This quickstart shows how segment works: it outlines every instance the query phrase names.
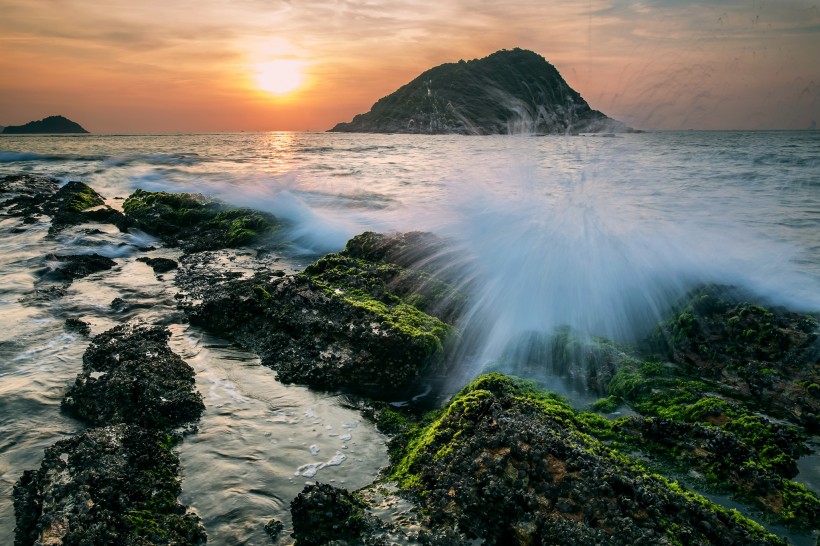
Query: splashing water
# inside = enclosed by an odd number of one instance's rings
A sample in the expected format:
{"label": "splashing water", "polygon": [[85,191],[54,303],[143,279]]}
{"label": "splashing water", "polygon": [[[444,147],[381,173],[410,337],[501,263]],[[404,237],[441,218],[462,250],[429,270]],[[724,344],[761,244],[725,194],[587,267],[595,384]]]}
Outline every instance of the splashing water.
{"label": "splashing water", "polygon": [[[461,321],[460,359],[467,360],[472,376],[513,356],[520,361],[531,361],[532,335],[565,334],[567,326],[578,337],[602,336],[616,341],[635,342],[646,336],[680,298],[700,284],[717,283],[742,286],[774,302],[805,310],[820,310],[819,280],[794,268],[799,248],[754,226],[748,219],[761,204],[758,196],[732,188],[733,199],[714,199],[707,194],[727,192],[727,188],[698,188],[697,180],[661,181],[650,179],[656,173],[636,171],[630,164],[633,158],[607,154],[606,159],[576,159],[577,167],[544,170],[525,154],[516,153],[495,158],[492,171],[474,169],[449,185],[450,194],[433,229],[453,241],[458,260],[449,260],[447,269],[458,268],[462,285],[469,293],[471,303]],[[508,361],[506,370],[525,375],[529,372]],[[548,366],[549,353],[540,355]]]}

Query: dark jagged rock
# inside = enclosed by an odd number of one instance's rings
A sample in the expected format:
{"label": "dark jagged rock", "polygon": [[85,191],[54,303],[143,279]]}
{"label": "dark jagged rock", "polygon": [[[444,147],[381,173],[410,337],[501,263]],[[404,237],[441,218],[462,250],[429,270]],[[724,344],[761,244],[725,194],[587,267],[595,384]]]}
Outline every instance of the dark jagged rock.
{"label": "dark jagged rock", "polygon": [[88,276],[94,273],[111,269],[116,265],[115,261],[109,258],[93,253],[94,254],[71,255],[65,255],[51,254],[47,255],[45,259],[50,262],[58,262],[48,273],[47,276],[56,280],[62,280],[70,282],[76,279]]}
{"label": "dark jagged rock", "polygon": [[87,134],[89,132],[75,122],[68,119],[62,116],[59,115],[55,116],[50,116],[38,121],[34,121],[18,126],[7,126],[3,128],[2,133],[5,134]]}
{"label": "dark jagged rock", "polygon": [[284,524],[280,521],[276,519],[271,519],[265,524],[264,528],[266,532],[271,539],[274,543],[278,542],[281,534],[284,529]]}
{"label": "dark jagged rock", "polygon": [[65,322],[65,328],[69,330],[75,331],[86,337],[90,334],[91,329],[89,324],[79,319],[73,318],[68,318]]}
{"label": "dark jagged rock", "polygon": [[43,207],[44,203],[53,196],[59,187],[59,181],[53,178],[30,175],[6,175],[0,181],[0,195],[7,198],[0,203],[0,208],[4,209],[5,214],[23,218],[25,223],[35,223],[38,216],[45,214]]}
{"label": "dark jagged rock", "polygon": [[[348,250],[324,258],[301,273],[282,277],[272,273],[258,273],[248,279],[210,269],[208,256],[194,255],[183,259],[183,267],[177,275],[177,282],[188,295],[181,304],[192,323],[202,325],[231,338],[258,353],[265,364],[275,368],[281,381],[302,383],[318,388],[364,391],[379,397],[387,396],[442,363],[444,341],[451,330],[450,326],[412,304],[409,279],[423,275],[427,287],[439,293],[449,293],[443,283],[420,273],[416,274],[392,262],[359,258],[361,237],[383,242],[384,236],[365,234],[350,241]],[[396,243],[411,240],[405,236],[396,236]]]}
{"label": "dark jagged rock", "polygon": [[542,134],[549,133],[611,132],[628,130],[624,125],[591,108],[578,92],[569,87],[555,68],[538,54],[517,48],[512,50],[501,50],[485,58],[444,64],[428,70],[406,85],[375,103],[369,112],[355,116],[351,122],[338,124],[331,130],[337,132],[499,134],[525,132]]}
{"label": "dark jagged rock", "polygon": [[122,226],[124,219],[123,214],[106,205],[102,196],[86,184],[76,181],[71,181],[60,187],[58,181],[54,179],[27,175],[9,175],[0,180],[0,194],[8,194],[12,196],[0,204],[10,215],[24,218],[24,223],[35,223],[38,216],[44,215],[52,218],[50,233],[54,234],[68,226],[89,222],[106,223]]}
{"label": "dark jagged rock", "polygon": [[178,263],[177,261],[165,258],[152,258],[142,257],[137,259],[137,261],[145,263],[153,269],[155,273],[159,274],[168,272],[178,268]]}
{"label": "dark jagged rock", "polygon": [[265,213],[244,208],[233,208],[224,203],[201,194],[154,192],[137,190],[122,203],[128,223],[161,238],[167,245],[179,247],[188,252],[237,247],[250,244],[273,232],[278,224],[274,217]]}
{"label": "dark jagged rock", "polygon": [[299,545],[310,546],[320,546],[336,541],[351,545],[363,544],[362,538],[367,536],[368,530],[378,526],[378,519],[366,514],[364,509],[366,505],[360,498],[346,490],[320,483],[307,486],[291,503],[291,512],[293,520],[293,536]]}
{"label": "dark jagged rock", "polygon": [[820,359],[820,343],[817,319],[812,316],[757,304],[747,295],[726,286],[708,286],[694,292],[680,305],[675,317],[662,325],[655,336],[655,346],[694,375],[718,381],[723,385],[731,387],[739,395],[759,403],[768,413],[797,421],[816,433],[820,428]]}
{"label": "dark jagged rock", "polygon": [[198,419],[204,407],[201,396],[195,389],[194,370],[167,347],[167,340],[171,334],[166,328],[137,325],[121,325],[94,337],[83,357],[83,370],[65,396],[62,406],[65,411],[93,425],[102,425],[122,423],[134,424],[147,428],[170,428]]}
{"label": "dark jagged rock", "polygon": [[38,288],[21,298],[19,302],[26,304],[31,304],[35,305],[40,304],[45,304],[59,299],[65,296],[67,292],[66,288],[63,286],[50,286],[43,288]]}
{"label": "dark jagged rock", "polygon": [[651,473],[589,436],[588,418],[576,412],[558,397],[495,373],[477,379],[424,427],[411,429],[410,440],[393,452],[392,477],[404,488],[414,491],[426,514],[429,527],[457,528],[465,540],[480,539],[486,544],[626,544],[786,544],[752,521],[720,507],[672,482]]}
{"label": "dark jagged rock", "polygon": [[176,500],[181,490],[176,474],[180,462],[172,449],[172,439],[165,432],[126,425],[119,425],[88,430],[47,448],[40,469],[26,471],[14,487],[14,503],[16,515],[15,546],[55,544],[119,544],[130,545],[171,544],[186,545],[205,544],[206,536],[198,517]]}

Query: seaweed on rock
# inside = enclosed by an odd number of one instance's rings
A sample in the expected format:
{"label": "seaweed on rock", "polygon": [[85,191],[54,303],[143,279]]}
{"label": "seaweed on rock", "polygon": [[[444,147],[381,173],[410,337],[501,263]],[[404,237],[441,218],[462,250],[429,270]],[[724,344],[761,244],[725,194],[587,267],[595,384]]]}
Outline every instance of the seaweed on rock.
{"label": "seaweed on rock", "polygon": [[204,407],[199,393],[194,390],[194,371],[166,345],[170,333],[166,328],[141,325],[120,325],[93,338],[83,357],[83,371],[63,399],[63,408],[72,415],[97,426],[47,448],[40,469],[26,471],[14,486],[14,503],[16,516],[15,545],[22,546],[37,544],[116,544],[135,545],[164,544],[197,545],[207,540],[198,516],[176,500],[181,491],[178,476],[179,460],[173,449],[175,438],[170,432],[172,428],[199,418]]}
{"label": "seaweed on rock", "polygon": [[[299,274],[283,276],[262,271],[247,279],[209,270],[207,255],[187,256],[175,280],[187,293],[181,305],[193,323],[205,326],[235,340],[258,353],[264,363],[277,370],[280,381],[306,384],[315,388],[353,390],[384,398],[441,365],[444,359],[444,343],[453,330],[450,325],[413,305],[406,283],[398,290],[392,280],[410,278],[412,274],[398,263],[380,260],[391,256],[384,252],[370,259],[347,250],[325,257]],[[353,238],[348,246],[355,247],[365,237],[373,239],[374,233]],[[378,240],[389,241],[391,237],[377,236]],[[425,280],[425,286],[433,286],[433,281]],[[395,240],[405,240],[405,236],[396,235]]]}
{"label": "seaweed on rock", "polygon": [[613,544],[655,544],[660,542],[695,544],[784,544],[754,522],[709,501],[660,476],[648,473],[640,466],[590,436],[587,421],[560,398],[498,373],[482,376],[462,390],[449,405],[423,427],[417,427],[393,464],[391,478],[415,493],[431,526],[457,527],[466,539],[478,538],[489,544],[587,544],[594,542]]}
{"label": "seaweed on rock", "polygon": [[202,194],[155,192],[150,192],[138,189],[124,201],[123,206],[128,225],[132,225],[161,238],[170,246],[178,246],[190,252],[242,246],[258,240],[274,231],[279,224],[272,215],[246,208],[233,208],[222,202]]}
{"label": "seaweed on rock", "polygon": [[40,468],[35,471],[26,471],[14,487],[14,502],[17,519],[14,542],[18,546],[37,544],[118,544],[129,545],[174,544],[196,545],[205,543],[206,537],[198,518],[176,500],[181,491],[179,480],[176,476],[179,460],[173,450],[171,437],[163,431],[146,429],[131,425],[115,425],[88,430],[47,448]]}
{"label": "seaweed on rock", "polygon": [[817,318],[811,315],[792,312],[782,308],[765,306],[754,302],[752,298],[731,287],[711,285],[696,290],[681,302],[671,319],[661,324],[654,336],[652,347],[682,366],[687,372],[720,382],[748,400],[755,402],[770,414],[796,421],[814,432],[820,430],[820,390],[811,386],[820,383],[820,343]]}

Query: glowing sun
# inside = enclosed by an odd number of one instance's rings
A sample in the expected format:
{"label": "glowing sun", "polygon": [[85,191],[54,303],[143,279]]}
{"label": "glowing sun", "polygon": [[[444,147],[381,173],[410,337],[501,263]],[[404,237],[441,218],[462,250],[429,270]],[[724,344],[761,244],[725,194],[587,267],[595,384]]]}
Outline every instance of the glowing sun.
{"label": "glowing sun", "polygon": [[297,60],[274,60],[258,63],[253,66],[253,75],[257,88],[263,91],[276,95],[283,95],[299,88],[303,83],[305,78],[303,72],[305,63]]}

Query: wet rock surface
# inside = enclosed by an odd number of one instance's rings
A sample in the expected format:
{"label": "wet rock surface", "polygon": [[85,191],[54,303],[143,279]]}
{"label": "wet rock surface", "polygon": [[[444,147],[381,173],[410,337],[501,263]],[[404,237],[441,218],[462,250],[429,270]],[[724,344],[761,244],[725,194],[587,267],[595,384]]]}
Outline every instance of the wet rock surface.
{"label": "wet rock surface", "polygon": [[[326,257],[299,274],[282,276],[278,271],[260,271],[248,278],[229,272],[212,270],[209,256],[184,256],[176,281],[187,295],[180,303],[191,322],[231,338],[260,355],[263,363],[275,369],[281,381],[306,384],[314,388],[355,390],[378,396],[388,396],[442,363],[444,352],[443,343],[452,328],[439,319],[422,311],[394,292],[390,280],[404,271],[398,264],[376,260],[385,256],[390,244],[371,260],[359,258],[350,250]],[[354,238],[349,246],[355,247],[360,238]]]}
{"label": "wet rock surface", "polygon": [[[93,338],[83,357],[83,370],[64,397],[62,407],[68,413],[96,427],[47,447],[40,469],[26,471],[13,488],[16,519],[15,542],[17,546],[36,544],[204,544],[207,538],[198,517],[176,500],[181,491],[178,475],[179,460],[172,447],[179,437],[171,434],[173,428],[198,419],[204,407],[201,396],[194,389],[194,370],[168,348],[167,341],[170,333],[166,328],[138,324],[118,326]],[[82,329],[88,324],[70,318],[66,326]]]}
{"label": "wet rock surface", "polygon": [[820,431],[820,346],[817,317],[793,312],[777,307],[768,307],[755,302],[749,295],[731,287],[721,286],[708,286],[694,292],[680,305],[675,317],[662,325],[655,337],[655,346],[665,350],[666,356],[685,367],[688,372],[714,380],[761,405],[764,410],[774,415],[794,420],[815,432]]}
{"label": "wet rock surface", "polygon": [[69,318],[65,320],[64,326],[66,330],[74,331],[86,337],[88,337],[91,331],[90,325],[86,322],[76,318]]}
{"label": "wet rock surface", "polygon": [[187,252],[191,252],[241,246],[252,243],[272,234],[278,224],[274,217],[266,213],[245,208],[236,208],[202,194],[154,192],[137,190],[122,203],[128,225],[136,227],[161,238],[167,245],[179,247]]}
{"label": "wet rock surface", "polygon": [[638,466],[585,433],[586,424],[570,406],[556,397],[499,375],[483,376],[462,391],[433,421],[411,432],[409,441],[395,453],[392,476],[403,487],[415,493],[431,528],[457,529],[463,541],[479,539],[486,544],[762,544],[785,544],[780,539],[764,531],[760,526]]}
{"label": "wet rock surface", "polygon": [[0,194],[4,199],[0,203],[0,207],[6,215],[24,218],[24,223],[34,223],[38,221],[38,217],[45,214],[43,207],[44,202],[52,196],[59,187],[59,181],[53,178],[30,175],[8,175],[0,178]]}
{"label": "wet rock surface", "polygon": [[299,545],[312,546],[319,546],[337,541],[346,544],[364,544],[369,531],[379,527],[379,520],[365,512],[366,505],[357,495],[331,485],[319,483],[307,486],[291,503],[291,512],[293,519],[293,537]]}
{"label": "wet rock surface", "polygon": [[165,327],[138,325],[122,325],[94,337],[83,358],[83,370],[63,399],[62,407],[68,413],[93,425],[124,423],[133,424],[148,428],[168,429],[198,419],[204,407],[201,396],[195,389],[195,374],[192,368],[168,348],[167,343],[170,333]]}
{"label": "wet rock surface", "polygon": [[108,223],[123,226],[124,215],[106,205],[104,199],[93,189],[84,183],[77,181],[71,181],[60,187],[59,182],[55,179],[30,175],[9,175],[0,180],[0,194],[9,197],[0,203],[0,207],[9,215],[23,218],[24,223],[36,223],[42,215],[51,218],[50,234],[54,234],[68,226],[89,222]]}
{"label": "wet rock surface", "polygon": [[68,255],[50,254],[44,258],[49,269],[44,276],[50,280],[70,282],[79,278],[82,278],[101,271],[106,271],[116,266],[116,262],[113,260],[95,253],[90,254]]}
{"label": "wet rock surface", "polygon": [[204,544],[206,539],[199,519],[175,500],[181,491],[176,473],[180,462],[172,449],[172,439],[166,432],[130,425],[115,425],[88,430],[47,448],[40,469],[26,472],[14,486],[14,500],[17,523],[14,542],[18,546],[33,544],[63,544],[68,545],[91,544]]}
{"label": "wet rock surface", "polygon": [[168,272],[178,268],[178,262],[167,258],[151,258],[143,257],[136,260],[145,263],[154,270],[155,273],[159,274]]}

